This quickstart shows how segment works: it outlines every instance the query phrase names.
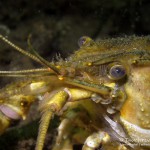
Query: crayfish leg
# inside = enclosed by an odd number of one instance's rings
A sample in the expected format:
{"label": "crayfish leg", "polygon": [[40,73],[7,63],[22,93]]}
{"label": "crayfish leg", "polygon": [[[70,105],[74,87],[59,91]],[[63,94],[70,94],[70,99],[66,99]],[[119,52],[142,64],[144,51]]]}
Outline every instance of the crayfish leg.
{"label": "crayfish leg", "polygon": [[103,149],[110,150],[129,150],[126,146],[126,145],[119,143],[116,141],[111,141],[110,135],[106,132],[102,131],[98,131],[98,132],[93,133],[89,136],[87,138],[82,148],[82,150],[99,150],[99,148],[103,150]]}
{"label": "crayfish leg", "polygon": [[86,90],[78,89],[69,88],[65,88],[60,90],[59,90],[46,96],[46,97],[43,101],[39,107],[40,112],[41,110],[42,115],[39,129],[38,136],[36,144],[36,146],[35,150],[42,150],[44,145],[44,142],[50,121],[52,119],[53,115],[59,113],[62,109],[66,103],[71,101],[72,102],[78,101],[84,99],[88,99],[92,97],[93,94],[94,93]]}
{"label": "crayfish leg", "polygon": [[56,145],[60,145],[63,140],[68,138],[71,130],[72,130],[73,126],[70,124],[72,124],[70,120],[66,118],[62,120],[61,123],[58,128],[58,134],[56,138]]}
{"label": "crayfish leg", "polygon": [[102,131],[98,131],[98,132],[92,134],[88,137],[87,138],[83,146],[82,150],[94,150],[103,144],[111,142],[110,141],[110,135],[109,137],[108,133]]}

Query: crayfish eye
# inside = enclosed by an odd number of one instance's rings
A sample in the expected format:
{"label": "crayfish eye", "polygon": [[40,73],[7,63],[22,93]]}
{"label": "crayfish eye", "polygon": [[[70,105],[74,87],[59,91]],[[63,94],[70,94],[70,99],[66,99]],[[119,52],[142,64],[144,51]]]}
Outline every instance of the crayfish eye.
{"label": "crayfish eye", "polygon": [[82,36],[78,41],[78,43],[79,47],[86,46],[90,46],[93,42],[93,41],[90,37],[86,36]]}
{"label": "crayfish eye", "polygon": [[126,75],[126,71],[124,67],[121,65],[116,65],[112,66],[109,70],[108,73],[109,78],[114,79],[112,80],[117,80],[121,79]]}

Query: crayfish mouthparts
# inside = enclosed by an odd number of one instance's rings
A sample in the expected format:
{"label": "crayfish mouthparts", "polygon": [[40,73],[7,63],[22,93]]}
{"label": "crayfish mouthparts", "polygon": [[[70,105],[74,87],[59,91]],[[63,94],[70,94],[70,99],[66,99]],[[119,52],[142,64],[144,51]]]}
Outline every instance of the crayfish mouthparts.
{"label": "crayfish mouthparts", "polygon": [[96,42],[90,38],[86,36],[81,37],[78,42],[80,48],[65,60],[61,59],[56,62],[49,62],[40,56],[32,47],[30,43],[29,44],[30,49],[32,49],[32,54],[20,48],[1,35],[0,38],[2,40],[16,50],[42,65],[43,68],[15,71],[0,71],[0,76],[9,77],[29,77],[24,80],[9,85],[0,90],[0,113],[0,134],[4,132],[10,125],[13,119],[19,119],[19,118],[27,115],[30,107],[34,101],[40,99],[38,108],[41,113],[41,118],[36,146],[35,150],[41,150],[43,149],[48,127],[54,115],[58,115],[61,121],[58,130],[58,134],[55,140],[52,150],[73,150],[73,145],[78,144],[83,144],[82,150],[94,150],[101,147],[107,150],[121,149],[126,150],[134,149],[139,150],[146,148],[150,148],[150,92],[150,36],[142,37],[130,36],[130,37],[106,39],[102,40]]}

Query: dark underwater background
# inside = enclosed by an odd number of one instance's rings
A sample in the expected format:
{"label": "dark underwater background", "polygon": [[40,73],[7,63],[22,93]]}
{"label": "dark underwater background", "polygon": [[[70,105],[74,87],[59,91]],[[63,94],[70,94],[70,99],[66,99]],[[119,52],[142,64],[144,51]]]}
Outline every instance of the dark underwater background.
{"label": "dark underwater background", "polygon": [[[32,35],[31,43],[35,50],[43,57],[49,61],[55,60],[56,56],[61,55],[62,58],[65,58],[78,49],[77,41],[82,36],[86,35],[96,40],[101,38],[129,36],[130,35],[144,36],[150,34],[150,0],[29,0],[0,0],[0,34],[6,36],[14,43],[18,45],[22,48],[28,50],[27,40],[29,35]],[[37,109],[37,105],[35,103],[30,112],[27,120],[10,129],[0,137],[0,150],[34,150],[38,130],[39,120]],[[17,52],[0,40],[0,70],[14,70],[29,69],[39,67],[39,65],[28,58]],[[59,125],[59,120],[56,116],[50,127],[51,133],[48,134],[44,150],[50,149],[53,137],[56,133],[55,128]],[[0,77],[0,88],[4,87],[5,85],[14,82],[17,78]],[[75,150],[79,150],[79,147],[75,147]]]}

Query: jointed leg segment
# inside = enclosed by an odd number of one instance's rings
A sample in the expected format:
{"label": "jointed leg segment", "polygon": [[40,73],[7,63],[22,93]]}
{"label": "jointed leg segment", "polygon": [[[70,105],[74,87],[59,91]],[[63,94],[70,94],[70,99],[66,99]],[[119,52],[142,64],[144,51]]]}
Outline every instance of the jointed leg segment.
{"label": "jointed leg segment", "polygon": [[78,89],[65,88],[61,90],[52,95],[53,94],[51,94],[44,100],[43,101],[39,108],[42,113],[42,115],[39,130],[36,146],[35,150],[42,150],[43,148],[44,142],[48,128],[50,121],[54,114],[58,113],[63,107],[66,103],[71,101],[72,102],[81,100],[86,99],[88,99],[92,97],[93,92],[87,91],[88,90]]}

